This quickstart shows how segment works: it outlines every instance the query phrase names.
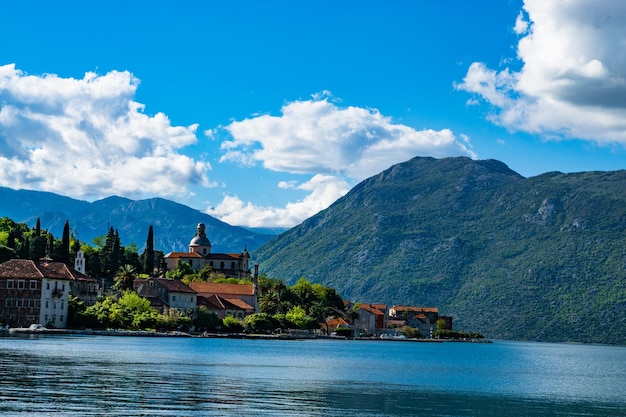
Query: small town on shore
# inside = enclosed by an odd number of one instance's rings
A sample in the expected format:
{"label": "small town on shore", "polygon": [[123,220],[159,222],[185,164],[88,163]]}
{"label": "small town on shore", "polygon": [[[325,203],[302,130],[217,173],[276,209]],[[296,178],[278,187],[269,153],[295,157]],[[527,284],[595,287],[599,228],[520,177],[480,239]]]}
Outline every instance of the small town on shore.
{"label": "small town on shore", "polygon": [[[245,247],[240,253],[213,253],[203,222],[199,224],[186,252],[170,252],[157,259],[152,248],[152,226],[148,233],[144,262],[152,266],[147,273],[140,274],[129,264],[120,265],[112,281],[96,278],[87,273],[88,257],[75,241],[75,256],[69,257],[70,248],[69,227],[66,222],[67,235],[56,245],[67,247],[55,250],[53,237],[49,234],[44,239],[50,244],[44,257],[35,260],[17,256],[0,263],[0,323],[4,332],[23,333],[130,335],[269,338],[334,338],[375,340],[436,341],[450,340],[485,341],[482,335],[453,331],[453,317],[439,313],[438,307],[409,306],[345,301],[331,288],[311,283],[303,277],[293,287],[288,287],[281,281],[260,276],[258,264],[251,265],[250,255]],[[52,259],[49,253],[65,253],[65,262]],[[42,236],[38,221],[37,227],[28,232],[36,238]],[[113,234],[111,253],[115,252],[116,230]]]}

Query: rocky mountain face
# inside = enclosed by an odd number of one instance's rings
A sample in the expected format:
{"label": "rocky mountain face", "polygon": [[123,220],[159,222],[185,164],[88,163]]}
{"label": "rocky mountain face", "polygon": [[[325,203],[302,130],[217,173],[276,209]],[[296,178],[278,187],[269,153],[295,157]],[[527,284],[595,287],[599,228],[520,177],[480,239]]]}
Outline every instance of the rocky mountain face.
{"label": "rocky mountain face", "polygon": [[300,277],[334,287],[343,297],[355,301],[440,307],[440,313],[454,316],[456,329],[480,332],[491,338],[626,344],[626,171],[564,174],[554,172],[526,179],[499,162],[492,160],[477,161],[464,158],[415,158],[365,180],[330,207],[264,244],[251,254],[266,274],[292,283]]}
{"label": "rocky mountain face", "polygon": [[251,250],[266,242],[272,235],[253,232],[243,228],[229,225],[199,211],[171,201],[159,198],[136,201],[119,197],[110,197],[90,203],[50,193],[25,190],[15,190],[0,187],[0,217],[8,217],[18,222],[34,226],[38,217],[42,228],[47,229],[57,237],[61,237],[64,224],[68,220],[75,235],[83,242],[91,243],[95,237],[106,235],[110,226],[118,230],[123,245],[136,244],[141,252],[145,247],[149,226],[154,227],[154,248],[166,253],[172,251],[187,251],[189,242],[193,238],[198,222],[205,223],[208,236],[215,252],[238,253],[246,247]]}

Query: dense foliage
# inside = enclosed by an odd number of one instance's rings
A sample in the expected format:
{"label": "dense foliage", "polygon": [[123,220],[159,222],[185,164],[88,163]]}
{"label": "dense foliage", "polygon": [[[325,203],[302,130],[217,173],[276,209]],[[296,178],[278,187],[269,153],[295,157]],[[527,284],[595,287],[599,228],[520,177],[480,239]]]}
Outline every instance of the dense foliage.
{"label": "dense foliage", "polygon": [[625,344],[626,329],[626,171],[565,174],[551,173],[525,179],[498,161],[476,161],[465,158],[415,158],[364,181],[330,207],[257,249],[252,254],[266,273],[292,283],[302,276],[335,288],[346,298],[391,304],[438,306],[441,313],[454,316],[456,328],[471,328],[491,338],[612,343]]}

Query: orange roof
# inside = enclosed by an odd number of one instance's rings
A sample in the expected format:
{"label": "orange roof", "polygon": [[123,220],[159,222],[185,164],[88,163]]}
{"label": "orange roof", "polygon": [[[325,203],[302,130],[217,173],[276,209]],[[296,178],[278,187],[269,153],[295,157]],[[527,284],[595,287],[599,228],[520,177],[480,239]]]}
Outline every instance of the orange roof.
{"label": "orange roof", "polygon": [[185,258],[201,258],[203,257],[199,254],[195,252],[170,252],[163,257],[168,258],[172,258],[176,259]]}
{"label": "orange roof", "polygon": [[208,294],[242,295],[246,295],[253,296],[255,291],[254,284],[230,284],[222,283],[200,282],[191,282],[189,286],[197,293]]}
{"label": "orange roof", "polygon": [[359,309],[362,309],[376,315],[384,315],[384,311],[383,313],[379,308],[375,307],[376,305],[371,304],[367,304],[361,303],[363,304],[359,304]]}
{"label": "orange roof", "polygon": [[338,327],[351,327],[351,326],[347,321],[342,318],[337,318],[333,319],[330,319],[326,320],[326,325],[327,323],[328,328],[336,329]]}
{"label": "orange roof", "polygon": [[154,278],[150,278],[159,285],[163,287],[167,290],[171,292],[188,293],[196,293],[192,289],[181,281],[176,279]]}
{"label": "orange roof", "polygon": [[43,278],[69,280],[90,280],[92,279],[60,262],[38,263],[31,260],[17,259],[12,259],[0,264],[0,277],[11,278],[42,279]]}
{"label": "orange roof", "polygon": [[231,304],[237,307],[242,310],[254,310],[254,307],[253,307],[244,301],[236,298],[226,298],[225,300],[229,302]]}
{"label": "orange roof", "polygon": [[238,299],[224,298],[219,296],[215,294],[212,294],[208,296],[198,296],[198,302],[200,305],[204,305],[209,308],[221,310],[233,310],[237,309],[242,310],[254,310],[254,308],[248,304]]}
{"label": "orange roof", "polygon": [[436,307],[428,307],[406,306],[393,306],[392,309],[394,309],[397,313],[398,311],[415,312],[436,313],[438,313],[438,308]]}

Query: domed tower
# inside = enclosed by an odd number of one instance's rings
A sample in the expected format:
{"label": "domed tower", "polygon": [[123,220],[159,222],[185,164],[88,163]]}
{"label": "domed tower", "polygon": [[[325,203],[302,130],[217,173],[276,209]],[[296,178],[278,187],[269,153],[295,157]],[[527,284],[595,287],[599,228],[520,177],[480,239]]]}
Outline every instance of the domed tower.
{"label": "domed tower", "polygon": [[197,227],[197,231],[195,237],[190,241],[189,248],[189,253],[197,253],[202,256],[205,257],[210,254],[211,250],[211,244],[209,240],[206,235],[206,227],[204,223],[199,223]]}

